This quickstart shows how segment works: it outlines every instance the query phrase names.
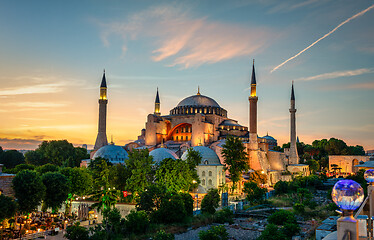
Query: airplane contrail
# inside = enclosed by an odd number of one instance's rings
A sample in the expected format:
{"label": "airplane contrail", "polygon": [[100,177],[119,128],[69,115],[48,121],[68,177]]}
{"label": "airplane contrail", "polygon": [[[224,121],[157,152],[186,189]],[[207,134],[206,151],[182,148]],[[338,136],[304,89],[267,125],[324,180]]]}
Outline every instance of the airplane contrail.
{"label": "airplane contrail", "polygon": [[320,38],[304,49],[298,53],[280,64],[271,70],[271,74],[273,72],[291,60],[297,57],[301,54],[307,50],[312,47],[320,41],[327,37],[340,28],[340,27],[354,19],[365,14],[367,12],[374,8],[374,4],[362,11],[347,19],[341,23],[336,27],[332,30]]}

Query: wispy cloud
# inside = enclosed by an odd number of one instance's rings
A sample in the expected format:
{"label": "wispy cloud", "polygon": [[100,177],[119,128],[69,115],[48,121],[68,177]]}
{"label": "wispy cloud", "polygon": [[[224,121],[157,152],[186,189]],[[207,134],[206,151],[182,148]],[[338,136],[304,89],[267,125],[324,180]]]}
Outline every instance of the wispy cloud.
{"label": "wispy cloud", "polygon": [[32,108],[50,108],[63,107],[68,105],[70,103],[64,102],[55,102],[57,103],[51,102],[16,102],[12,103],[9,103],[6,105],[11,106],[21,107]]}
{"label": "wispy cloud", "polygon": [[345,24],[358,17],[363,15],[367,12],[374,8],[374,5],[371,5],[371,6],[360,12],[347,19],[341,23],[336,27],[332,30],[330,31],[326,34],[315,41],[307,47],[302,50],[295,55],[289,58],[277,66],[272,69],[271,72],[274,72],[288,62],[294,59],[312,47],[322,40],[327,37],[333,33]]}
{"label": "wispy cloud", "polygon": [[360,68],[362,69],[350,70],[340,71],[336,71],[334,72],[321,74],[313,76],[300,78],[299,78],[294,81],[306,81],[323,80],[332,79],[336,78],[343,77],[355,76],[365,74],[374,73],[374,68]]}
{"label": "wispy cloud", "polygon": [[10,88],[1,89],[0,92],[0,96],[4,96],[19,95],[27,94],[46,93],[52,93],[61,92],[66,84],[61,82],[59,83],[39,84],[38,84],[31,86],[25,86]]}
{"label": "wispy cloud", "polygon": [[153,41],[154,49],[151,57],[153,61],[168,61],[167,66],[179,66],[183,68],[187,68],[208,63],[213,63],[229,59],[240,56],[252,55],[266,45],[273,35],[269,29],[234,25],[209,20],[207,17],[193,17],[189,12],[181,8],[167,6],[153,8],[140,12],[131,16],[123,22],[114,22],[107,24],[101,24],[103,28],[102,38],[105,45],[109,47],[111,35],[120,35],[124,42],[122,48],[127,50],[126,44],[141,37],[145,37]]}

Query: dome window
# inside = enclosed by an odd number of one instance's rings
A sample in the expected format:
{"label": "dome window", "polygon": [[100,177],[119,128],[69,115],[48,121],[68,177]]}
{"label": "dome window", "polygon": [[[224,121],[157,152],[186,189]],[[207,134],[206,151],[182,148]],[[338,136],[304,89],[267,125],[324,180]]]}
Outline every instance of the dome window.
{"label": "dome window", "polygon": [[209,163],[208,160],[205,160],[204,163],[206,165],[210,164]]}

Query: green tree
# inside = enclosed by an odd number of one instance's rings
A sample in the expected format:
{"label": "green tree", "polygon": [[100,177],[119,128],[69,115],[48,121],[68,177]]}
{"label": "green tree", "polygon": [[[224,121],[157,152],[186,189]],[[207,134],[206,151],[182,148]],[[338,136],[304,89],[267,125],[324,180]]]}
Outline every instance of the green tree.
{"label": "green tree", "polygon": [[60,169],[60,173],[67,177],[68,181],[69,181],[70,191],[68,195],[68,198],[66,202],[66,213],[70,214],[72,201],[76,196],[82,196],[87,194],[91,192],[92,190],[93,181],[92,177],[88,172],[86,169],[80,168],[75,168],[65,167],[67,168],[62,168]]}
{"label": "green tree", "polygon": [[127,179],[129,179],[131,175],[131,173],[124,165],[120,164],[113,165],[115,166],[110,167],[109,172],[110,177],[109,182],[110,186],[114,186],[116,189],[124,191],[125,190],[127,190],[126,186],[127,187],[126,183]]}
{"label": "green tree", "polygon": [[258,185],[265,184],[267,181],[267,175],[262,172],[264,171],[257,170],[253,172],[250,172],[248,181],[254,182]]}
{"label": "green tree", "polygon": [[31,164],[37,166],[39,166],[44,165],[48,163],[48,159],[44,156],[43,152],[38,149],[37,149],[33,151],[29,151],[25,153],[25,160],[27,164]]}
{"label": "green tree", "polygon": [[39,175],[34,171],[27,170],[23,170],[17,174],[14,178],[12,182],[13,184],[13,188],[15,192],[15,196],[17,199],[18,204],[18,208],[21,213],[29,213],[35,210],[40,204],[45,194],[46,188],[43,183]]}
{"label": "green tree", "polygon": [[166,198],[162,199],[160,207],[157,211],[153,213],[152,217],[152,221],[162,223],[175,223],[184,221],[188,215],[186,209],[185,203],[183,198],[180,194],[174,193],[176,194],[172,194],[170,198],[166,200]]}
{"label": "green tree", "polygon": [[258,239],[259,240],[288,240],[286,235],[281,231],[280,230],[275,224],[268,224]]}
{"label": "green tree", "polygon": [[152,238],[155,240],[174,240],[175,238],[173,234],[171,233],[167,233],[163,230],[158,231],[157,234]]}
{"label": "green tree", "polygon": [[297,223],[296,219],[293,213],[289,211],[285,210],[279,210],[277,211],[268,217],[268,222],[272,224],[279,225],[283,225],[287,223]]}
{"label": "green tree", "polygon": [[67,233],[63,236],[66,238],[70,240],[89,240],[89,232],[87,229],[87,228],[80,226],[80,222],[77,222],[72,226],[67,227],[66,232]]}
{"label": "green tree", "polygon": [[70,164],[72,161],[76,159],[76,155],[74,146],[66,140],[53,140],[51,141],[44,141],[40,144],[38,149],[44,156],[44,157],[48,159],[48,162],[59,166],[62,166],[65,162]]}
{"label": "green tree", "polygon": [[148,150],[140,150],[142,151],[135,150],[129,154],[129,159],[125,160],[126,166],[131,172],[131,177],[127,179],[126,183],[129,190],[136,194],[141,192],[145,190],[145,188],[151,184],[154,178],[154,172],[152,168],[154,162],[152,156],[149,156]]}
{"label": "green tree", "polygon": [[66,177],[60,173],[56,172],[48,172],[41,176],[43,177],[42,178],[43,184],[45,185],[46,189],[46,194],[45,194],[43,203],[44,203],[46,207],[48,207],[52,208],[52,211],[55,212],[60,208],[63,202],[67,199],[69,191],[70,191],[70,185],[67,177]]}
{"label": "green tree", "polygon": [[5,219],[13,217],[16,211],[16,204],[11,197],[6,196],[4,195],[0,195],[0,223]]}
{"label": "green tree", "polygon": [[243,192],[247,194],[246,199],[252,203],[260,203],[263,201],[264,201],[267,190],[266,188],[261,188],[254,182],[246,182],[244,185],[244,187]]}
{"label": "green tree", "polygon": [[319,162],[313,159],[310,159],[306,161],[306,163],[309,167],[310,171],[312,171],[314,173],[318,171],[320,167],[319,163],[317,163]]}
{"label": "green tree", "polygon": [[219,225],[217,226],[212,226],[209,230],[205,231],[203,230],[198,233],[199,239],[202,240],[228,240],[229,238],[229,233],[228,235],[226,228],[225,229],[224,225]]}
{"label": "green tree", "polygon": [[10,169],[13,168],[18,165],[21,164],[25,163],[24,157],[22,153],[21,153],[16,150],[6,150],[8,151],[4,151],[0,156],[0,164],[3,164],[6,168]]}
{"label": "green tree", "polygon": [[160,185],[164,185],[168,191],[173,192],[188,191],[193,183],[193,174],[186,162],[180,159],[175,159],[168,158],[161,161],[156,171],[155,178],[156,176],[156,182]]}
{"label": "green tree", "polygon": [[289,183],[286,181],[278,181],[274,186],[275,193],[278,195],[288,193],[289,191]]}
{"label": "green tree", "polygon": [[156,184],[152,184],[145,189],[145,191],[141,192],[138,197],[137,202],[136,209],[139,211],[144,210],[149,215],[153,214],[156,211],[161,207],[161,202],[165,199],[170,199],[171,195],[170,193],[167,193],[166,187],[162,185],[162,186]]}
{"label": "green tree", "polygon": [[242,176],[242,172],[248,170],[249,168],[248,164],[246,163],[248,162],[247,153],[245,152],[245,148],[243,144],[239,138],[235,137],[228,137],[223,147],[222,151],[226,166],[225,169],[229,171],[231,180],[233,183],[232,189],[233,191],[236,187],[237,183],[241,178]]}
{"label": "green tree", "polygon": [[212,189],[209,189],[207,194],[204,197],[201,204],[201,209],[203,213],[205,213],[214,214],[216,211],[216,209],[219,205],[220,197],[218,193],[218,190],[216,189],[210,188]]}
{"label": "green tree", "polygon": [[34,170],[35,168],[35,166],[34,165],[26,164],[20,164],[18,165],[14,168],[10,170],[6,171],[9,173],[17,174],[19,172],[23,170],[29,169],[27,170]]}
{"label": "green tree", "polygon": [[131,212],[126,216],[124,224],[127,231],[137,233],[141,233],[146,231],[149,227],[150,223],[147,213],[144,211],[137,211],[131,210]]}
{"label": "green tree", "polygon": [[41,175],[42,175],[48,172],[57,172],[59,171],[59,167],[53,164],[48,163],[48,164],[43,165],[35,168],[36,172],[37,172]]}
{"label": "green tree", "polygon": [[200,163],[201,165],[202,158],[200,152],[196,151],[192,148],[188,148],[190,149],[187,149],[187,154],[186,161],[192,173],[193,183],[191,186],[190,190],[197,188],[199,186],[200,182],[199,176],[198,176],[196,168]]}

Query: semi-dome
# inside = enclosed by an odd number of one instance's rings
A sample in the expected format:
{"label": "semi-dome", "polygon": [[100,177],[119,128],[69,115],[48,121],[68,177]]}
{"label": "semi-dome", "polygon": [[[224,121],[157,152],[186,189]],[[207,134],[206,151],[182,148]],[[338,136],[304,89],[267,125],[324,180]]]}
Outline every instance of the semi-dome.
{"label": "semi-dome", "polygon": [[[202,158],[201,163],[198,165],[221,165],[221,163],[218,156],[215,152],[215,151],[207,147],[203,146],[196,146],[192,148],[192,149],[199,152]],[[185,151],[181,157],[182,160],[186,160],[187,158],[188,151]]]}
{"label": "semi-dome", "polygon": [[212,107],[220,107],[218,103],[213,99],[209,97],[202,95],[193,95],[182,100],[177,106],[178,107],[191,106],[195,106]]}
{"label": "semi-dome", "polygon": [[124,164],[125,159],[128,159],[128,154],[121,146],[113,145],[115,144],[111,144],[102,147],[94,153],[93,159],[100,157],[109,160],[111,163],[115,164],[120,163]]}
{"label": "semi-dome", "polygon": [[153,150],[148,154],[151,156],[152,156],[155,163],[156,164],[158,164],[163,160],[167,158],[176,159],[178,159],[178,157],[172,150],[165,148],[158,148]]}

